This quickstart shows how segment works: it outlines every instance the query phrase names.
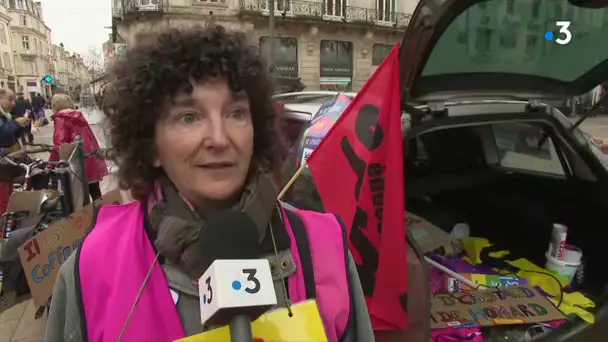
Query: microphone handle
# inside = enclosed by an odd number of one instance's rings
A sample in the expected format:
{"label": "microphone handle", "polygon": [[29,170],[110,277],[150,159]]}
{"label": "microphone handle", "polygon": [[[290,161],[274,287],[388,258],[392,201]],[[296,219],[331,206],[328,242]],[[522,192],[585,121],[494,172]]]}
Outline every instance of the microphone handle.
{"label": "microphone handle", "polygon": [[253,342],[253,336],[251,323],[251,319],[248,315],[244,315],[240,314],[242,315],[237,315],[232,318],[229,324],[229,329],[231,338],[231,342]]}

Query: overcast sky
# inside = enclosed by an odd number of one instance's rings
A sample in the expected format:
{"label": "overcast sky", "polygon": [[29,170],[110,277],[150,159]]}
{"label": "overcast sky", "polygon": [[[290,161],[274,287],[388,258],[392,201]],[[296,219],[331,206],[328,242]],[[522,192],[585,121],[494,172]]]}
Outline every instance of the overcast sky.
{"label": "overcast sky", "polygon": [[44,20],[47,26],[51,29],[52,43],[58,45],[62,42],[68,51],[79,53],[85,57],[90,47],[94,47],[99,53],[101,50],[101,44],[107,40],[110,30],[105,28],[111,25],[111,0],[41,0]]}

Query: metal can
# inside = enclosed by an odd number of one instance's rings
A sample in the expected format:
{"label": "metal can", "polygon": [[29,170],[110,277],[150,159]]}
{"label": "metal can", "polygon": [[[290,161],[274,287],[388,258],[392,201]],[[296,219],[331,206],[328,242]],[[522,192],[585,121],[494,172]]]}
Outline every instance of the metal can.
{"label": "metal can", "polygon": [[2,232],[3,239],[7,239],[10,238],[11,233],[16,227],[16,216],[14,212],[7,212],[5,216],[4,225]]}
{"label": "metal can", "polygon": [[559,260],[563,260],[564,258],[567,233],[568,228],[564,225],[555,223],[553,226],[551,240],[549,247],[549,254],[550,256]]}

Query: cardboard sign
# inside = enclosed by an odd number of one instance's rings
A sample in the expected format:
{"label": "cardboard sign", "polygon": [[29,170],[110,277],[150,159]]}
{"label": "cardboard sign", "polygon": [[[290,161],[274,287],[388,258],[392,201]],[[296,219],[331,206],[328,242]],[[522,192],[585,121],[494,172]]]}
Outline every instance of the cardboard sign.
{"label": "cardboard sign", "polygon": [[100,199],[76,212],[69,218],[60,220],[27,241],[19,250],[19,255],[35,304],[40,307],[51,297],[54,285],[60,266],[80,244],[85,235],[91,227],[94,207],[95,204],[115,204],[122,203],[121,193],[117,189],[106,194]]}
{"label": "cardboard sign", "polygon": [[410,212],[406,212],[406,228],[410,231],[423,253],[433,252],[443,247],[444,255],[453,255],[458,253],[455,247],[455,241],[452,236],[423,218]]}
{"label": "cardboard sign", "polygon": [[[253,342],[324,342],[328,341],[320,315],[316,301],[312,300],[294,304],[291,308],[293,316],[289,316],[287,309],[284,308],[271,311],[265,314],[252,323]],[[176,342],[207,342],[230,341],[230,332],[228,326],[207,331],[207,332],[177,340]]]}
{"label": "cardboard sign", "polygon": [[433,297],[431,304],[431,329],[454,327],[472,326],[476,325],[483,326],[521,324],[544,322],[566,318],[555,306],[533,288],[529,286],[516,286],[512,287],[493,290],[438,294]]}

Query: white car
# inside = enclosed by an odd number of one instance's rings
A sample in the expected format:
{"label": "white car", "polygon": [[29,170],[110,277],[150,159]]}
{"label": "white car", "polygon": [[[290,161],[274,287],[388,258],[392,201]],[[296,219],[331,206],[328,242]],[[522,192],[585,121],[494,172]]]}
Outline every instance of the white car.
{"label": "white car", "polygon": [[284,105],[284,111],[285,119],[283,123],[285,133],[291,145],[293,145],[323,104],[341,95],[347,96],[352,99],[356,96],[356,93],[349,92],[345,93],[330,91],[305,91],[303,92],[297,92],[280,94],[273,97],[273,100]]}
{"label": "white car", "polygon": [[352,98],[356,97],[356,93],[348,92],[343,93],[334,91],[305,91],[303,92],[286,93],[273,96],[273,99],[284,104],[286,111],[292,119],[297,119],[308,122],[312,119],[322,105],[327,102],[342,95]]}

